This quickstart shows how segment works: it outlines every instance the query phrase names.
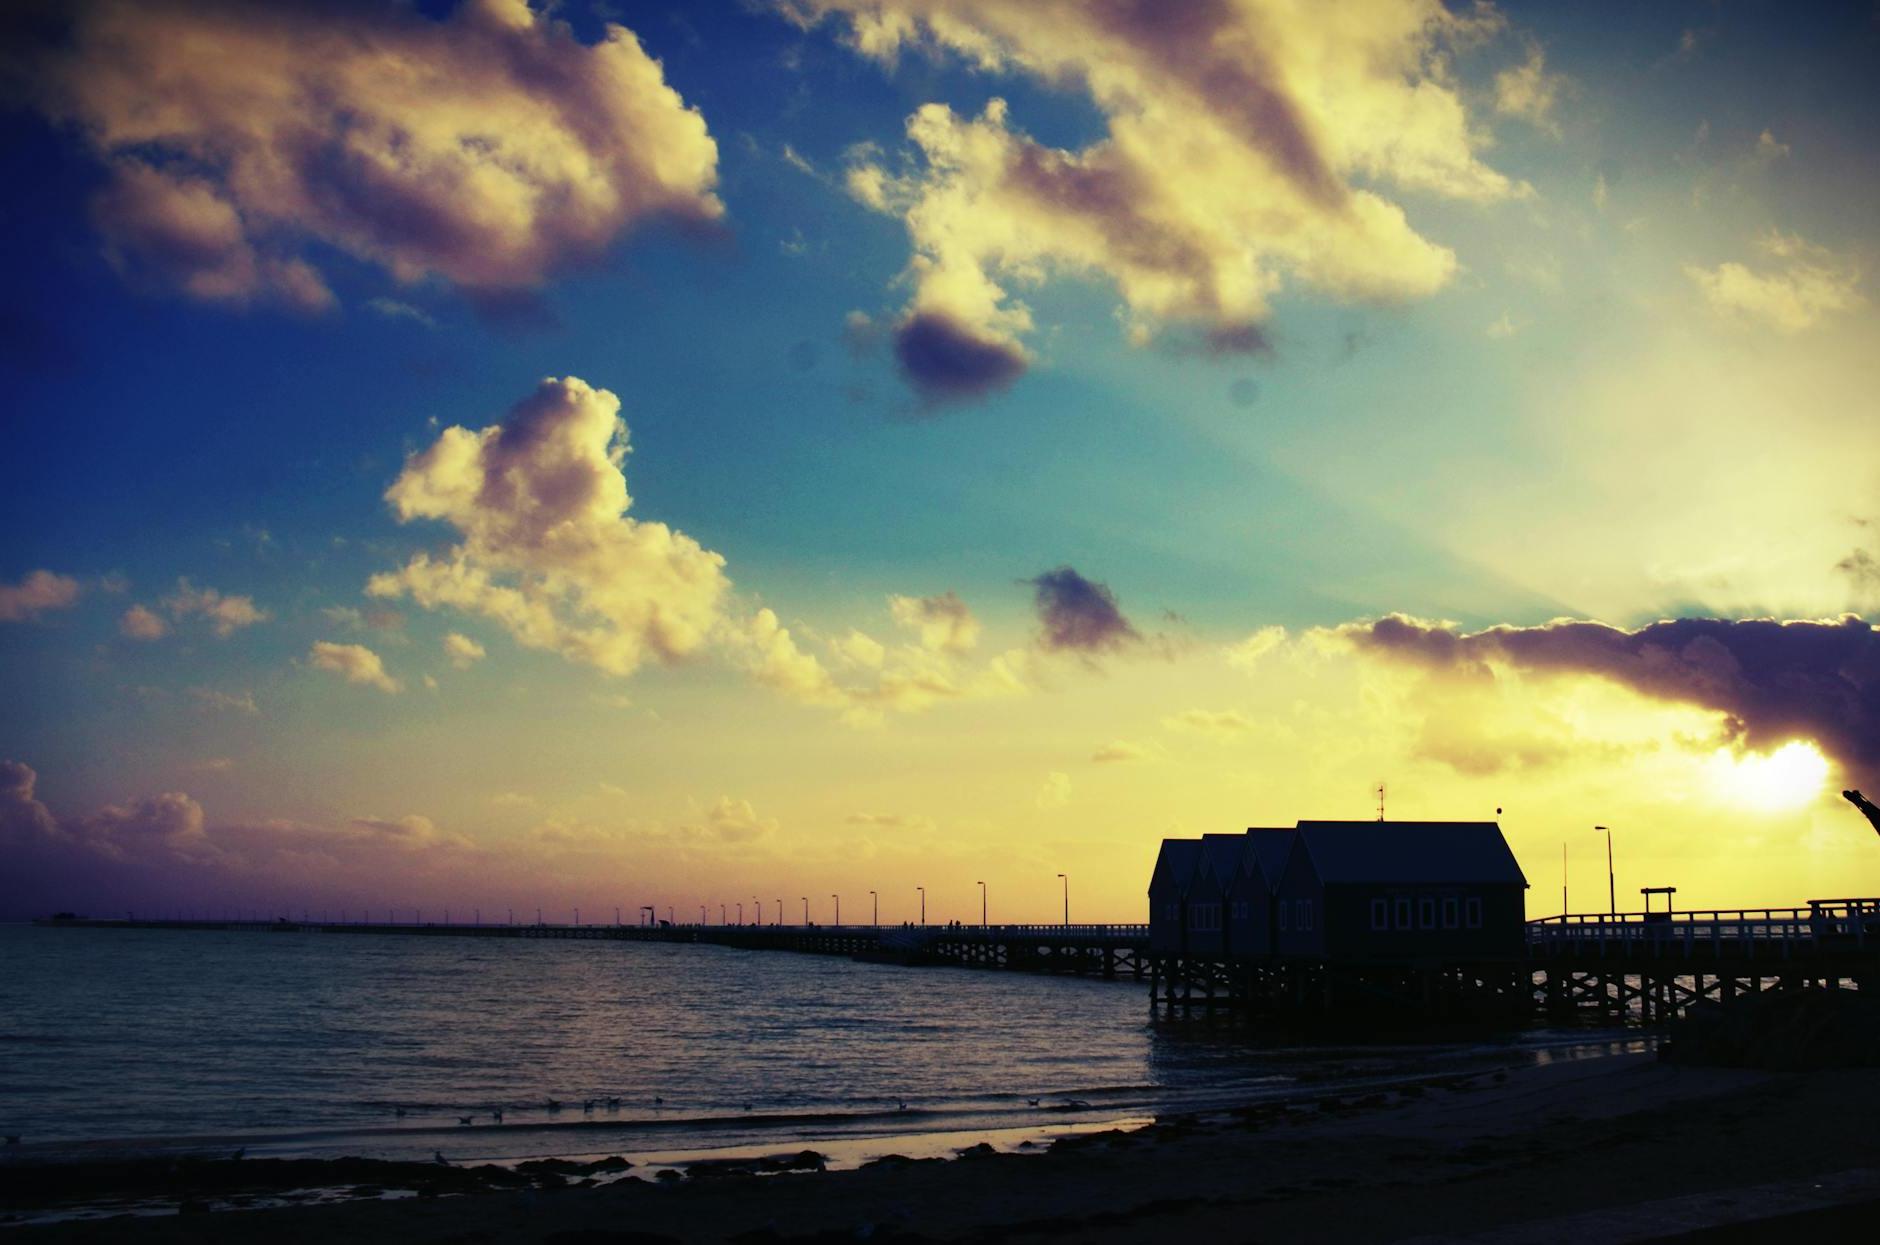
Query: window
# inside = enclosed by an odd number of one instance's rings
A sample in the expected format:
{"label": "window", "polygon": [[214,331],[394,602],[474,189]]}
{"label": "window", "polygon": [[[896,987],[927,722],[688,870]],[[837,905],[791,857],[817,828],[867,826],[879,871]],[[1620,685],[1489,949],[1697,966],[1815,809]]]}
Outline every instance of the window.
{"label": "window", "polygon": [[1165,905],[1165,919],[1171,921],[1178,921],[1180,918],[1180,906],[1178,902],[1170,902]]}
{"label": "window", "polygon": [[1288,916],[1291,906],[1282,899],[1276,903],[1278,914],[1278,929],[1283,932],[1288,931]]}
{"label": "window", "polygon": [[1402,930],[1412,928],[1412,907],[1411,900],[1407,897],[1398,897],[1395,901],[1395,928]]}
{"label": "window", "polygon": [[1190,911],[1190,929],[1197,932],[1212,932],[1220,929],[1220,916],[1221,908],[1219,904],[1194,904]]}
{"label": "window", "polygon": [[1482,925],[1482,902],[1480,897],[1469,897],[1466,901],[1465,907],[1466,925],[1468,929],[1480,929]]}
{"label": "window", "polygon": [[1456,897],[1445,897],[1442,901],[1442,922],[1444,930],[1452,930],[1458,928],[1459,922],[1459,904]]}
{"label": "window", "polygon": [[1419,928],[1427,930],[1435,928],[1436,916],[1436,906],[1434,898],[1425,896],[1418,900]]}
{"label": "window", "polygon": [[1381,898],[1374,898],[1371,902],[1371,930],[1387,930],[1389,926],[1389,903],[1387,899]]}
{"label": "window", "polygon": [[1298,928],[1302,931],[1310,931],[1313,927],[1313,901],[1309,899],[1300,899],[1299,904],[1298,917]]}

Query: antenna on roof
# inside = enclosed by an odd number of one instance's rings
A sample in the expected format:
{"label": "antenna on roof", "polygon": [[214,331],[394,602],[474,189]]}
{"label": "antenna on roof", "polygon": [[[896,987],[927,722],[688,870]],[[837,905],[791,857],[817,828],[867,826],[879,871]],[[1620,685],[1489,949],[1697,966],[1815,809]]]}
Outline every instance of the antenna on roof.
{"label": "antenna on roof", "polygon": [[1377,820],[1382,823],[1385,819],[1385,795],[1386,791],[1385,784],[1380,782],[1376,789],[1378,798]]}

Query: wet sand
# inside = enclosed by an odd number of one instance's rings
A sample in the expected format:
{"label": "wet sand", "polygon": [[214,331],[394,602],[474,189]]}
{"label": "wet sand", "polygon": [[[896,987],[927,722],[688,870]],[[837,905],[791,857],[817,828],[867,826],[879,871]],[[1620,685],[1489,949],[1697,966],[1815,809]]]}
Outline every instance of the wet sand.
{"label": "wet sand", "polygon": [[695,1166],[685,1178],[644,1179],[645,1172],[554,1173],[560,1186],[458,1191],[246,1210],[192,1205],[193,1213],[14,1228],[18,1240],[161,1242],[464,1242],[873,1241],[1117,1242],[1159,1240],[1503,1241],[1694,1239],[1756,1241],[1801,1233],[1820,1240],[1867,1236],[1880,1224],[1880,1071],[1768,1074],[1664,1064],[1647,1055],[1622,1055],[1156,1123],[1143,1129],[1084,1135],[1032,1152],[970,1151],[955,1160],[880,1161],[850,1171],[774,1170],[815,1165],[800,1156],[760,1173],[748,1162]]}

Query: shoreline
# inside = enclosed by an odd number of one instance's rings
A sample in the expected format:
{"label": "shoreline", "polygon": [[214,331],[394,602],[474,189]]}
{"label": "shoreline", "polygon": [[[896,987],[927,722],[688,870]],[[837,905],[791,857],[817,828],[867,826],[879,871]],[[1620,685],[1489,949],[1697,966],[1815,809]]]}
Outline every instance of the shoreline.
{"label": "shoreline", "polygon": [[1393,1240],[1584,1217],[1622,1206],[1670,1205],[1657,1213],[1694,1224],[1759,1188],[1765,1205],[1813,1210],[1813,1203],[1880,1198],[1880,1072],[1768,1073],[1671,1065],[1631,1053],[1400,1085],[1165,1117],[1132,1130],[1093,1126],[1043,1145],[973,1143],[951,1161],[924,1154],[833,1164],[817,1154],[713,1154],[690,1158],[683,1179],[658,1165],[580,1173],[570,1164],[531,1165],[555,1179],[479,1193],[460,1188],[267,1209],[215,1210],[202,1203],[187,1215],[10,1226],[25,1239],[181,1241],[315,1240],[420,1241],[479,1233],[483,1239],[547,1240],[562,1232],[635,1230],[642,1240],[717,1241],[761,1230],[780,1240],[867,1229],[874,1239],[1124,1240],[1227,1228],[1236,1240],[1258,1226],[1282,1236],[1320,1222],[1325,1239]]}

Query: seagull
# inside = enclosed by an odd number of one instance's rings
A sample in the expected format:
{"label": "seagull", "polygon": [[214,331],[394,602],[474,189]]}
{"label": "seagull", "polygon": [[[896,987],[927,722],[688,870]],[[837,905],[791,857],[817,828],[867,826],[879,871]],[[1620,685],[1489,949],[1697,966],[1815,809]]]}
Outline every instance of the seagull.
{"label": "seagull", "polygon": [[595,1099],[588,1099],[583,1102],[583,1108],[584,1113],[591,1113],[595,1107]]}
{"label": "seagull", "polygon": [[549,1099],[545,1104],[546,1110],[553,1112],[559,1112],[562,1108],[562,1104],[559,1100]]}
{"label": "seagull", "polygon": [[742,1109],[748,1112],[753,1109],[753,1104],[747,1102],[743,1104]]}
{"label": "seagull", "polygon": [[245,1147],[241,1147],[236,1150],[231,1157],[232,1161],[238,1161],[244,1158],[245,1152]]}
{"label": "seagull", "polygon": [[656,1095],[653,1100],[655,1106],[663,1105],[664,1098]]}
{"label": "seagull", "polygon": [[904,1099],[897,1099],[898,1106],[897,1110],[904,1112],[909,1110],[908,1105]]}
{"label": "seagull", "polygon": [[473,1125],[474,1115],[458,1116],[459,1124],[465,1126]]}
{"label": "seagull", "polygon": [[395,1115],[400,1118],[404,1118],[407,1114],[407,1110],[402,1106],[395,1107]]}
{"label": "seagull", "polygon": [[449,1161],[442,1155],[441,1150],[434,1150],[433,1162],[438,1165],[450,1166]]}
{"label": "seagull", "polygon": [[501,1123],[504,1118],[504,1113],[500,1110],[494,1110],[491,1112],[493,1120],[497,1123]]}
{"label": "seagull", "polygon": [[621,1098],[617,1096],[610,1096],[605,1099],[605,1106],[609,1109],[617,1109],[621,1104]]}
{"label": "seagull", "polygon": [[1036,1107],[1040,1105],[1040,1098],[1028,1098],[1026,1101],[1030,1107]]}

